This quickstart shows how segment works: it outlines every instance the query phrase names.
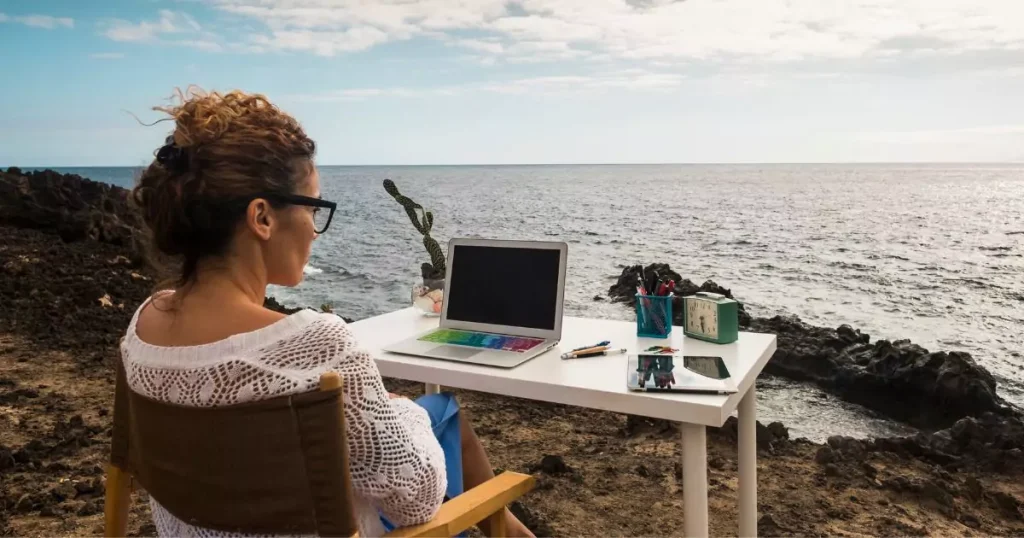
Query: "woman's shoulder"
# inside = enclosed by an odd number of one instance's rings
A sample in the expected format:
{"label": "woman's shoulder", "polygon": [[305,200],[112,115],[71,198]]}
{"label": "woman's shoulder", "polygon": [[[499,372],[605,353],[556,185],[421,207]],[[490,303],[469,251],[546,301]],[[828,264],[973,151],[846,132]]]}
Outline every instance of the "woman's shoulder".
{"label": "woman's shoulder", "polygon": [[184,345],[162,345],[158,342],[149,342],[139,335],[138,322],[146,306],[159,299],[166,292],[158,292],[140,306],[130,322],[122,343],[134,357],[151,357],[161,362],[170,355],[178,356],[184,353],[196,359],[220,360],[232,356],[249,355],[271,347],[289,346],[298,343],[308,350],[322,346],[335,346],[341,341],[350,341],[352,336],[344,319],[334,314],[304,309],[286,315],[268,311],[265,322],[227,336]]}

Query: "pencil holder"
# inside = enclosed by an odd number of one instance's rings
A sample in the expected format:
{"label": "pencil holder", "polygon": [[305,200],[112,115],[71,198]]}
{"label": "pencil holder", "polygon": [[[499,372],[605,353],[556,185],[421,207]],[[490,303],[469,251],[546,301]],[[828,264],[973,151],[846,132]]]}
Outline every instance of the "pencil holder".
{"label": "pencil holder", "polygon": [[670,336],[672,329],[672,295],[662,296],[641,295],[636,294],[636,313],[637,337],[666,338]]}

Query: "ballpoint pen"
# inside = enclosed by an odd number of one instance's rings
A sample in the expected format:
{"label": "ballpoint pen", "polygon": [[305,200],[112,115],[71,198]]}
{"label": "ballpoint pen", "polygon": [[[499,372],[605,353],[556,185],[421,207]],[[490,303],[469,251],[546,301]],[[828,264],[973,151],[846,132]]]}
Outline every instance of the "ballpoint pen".
{"label": "ballpoint pen", "polygon": [[609,348],[605,345],[601,346],[597,346],[593,347],[574,350],[568,352],[563,354],[561,358],[571,358],[577,356],[605,351]]}
{"label": "ballpoint pen", "polygon": [[611,342],[606,340],[599,343],[592,345],[576,348],[570,351],[570,353],[574,353],[592,348],[607,346]]}
{"label": "ballpoint pen", "polygon": [[573,359],[600,356],[605,356],[621,354],[628,352],[625,348],[599,351],[578,354],[574,353],[567,353],[562,355],[562,359]]}

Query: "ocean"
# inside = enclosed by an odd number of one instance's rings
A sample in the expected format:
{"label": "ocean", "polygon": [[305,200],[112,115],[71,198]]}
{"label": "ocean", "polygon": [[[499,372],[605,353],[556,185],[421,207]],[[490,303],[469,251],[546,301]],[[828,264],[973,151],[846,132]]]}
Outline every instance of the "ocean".
{"label": "ocean", "polygon": [[[609,165],[320,167],[323,196],[340,204],[329,231],[316,241],[304,284],[294,289],[273,289],[268,292],[286,303],[315,306],[330,302],[337,312],[358,319],[408,306],[420,263],[430,260],[404,211],[381,187],[385,177],[395,181],[401,192],[435,213],[433,235],[442,245],[452,236],[563,240],[570,245],[565,307],[567,314],[630,320],[633,313],[623,305],[599,301],[626,265],[664,262],[697,284],[709,278],[730,289],[753,315],[795,314],[811,324],[834,327],[846,322],[878,339],[909,339],[931,350],[967,351],[996,377],[1002,397],[1024,406],[1024,164],[795,165]],[[863,436],[892,435],[913,431],[808,386],[770,379],[759,393],[759,420],[782,420],[795,436],[820,441],[832,434]],[[56,169],[129,188],[139,170],[131,168],[60,168]],[[494,282],[494,293],[501,293],[502,282]]]}

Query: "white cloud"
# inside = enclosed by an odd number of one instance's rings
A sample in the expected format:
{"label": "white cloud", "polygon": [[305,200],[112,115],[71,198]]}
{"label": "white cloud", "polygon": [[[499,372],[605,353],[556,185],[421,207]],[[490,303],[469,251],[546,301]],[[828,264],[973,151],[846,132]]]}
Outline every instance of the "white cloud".
{"label": "white cloud", "polygon": [[165,34],[176,34],[197,32],[201,30],[200,26],[189,14],[167,10],[160,10],[159,17],[156,21],[143,21],[136,23],[119,19],[112,20],[103,34],[114,41],[125,42],[138,42],[153,41]]}
{"label": "white cloud", "polygon": [[254,45],[265,48],[281,50],[298,51],[306,51],[325,56],[331,56],[338,53],[349,52],[367,49],[375,45],[389,41],[389,36],[381,30],[371,27],[355,27],[342,31],[332,32],[305,30],[286,30],[274,31],[271,36],[257,35],[253,41]]}
{"label": "white cloud", "polygon": [[[606,0],[462,0],[456,3],[440,0],[208,0],[221,10],[264,24],[251,41],[267,48],[330,55],[365,49],[386,42],[421,36],[436,36],[481,55],[515,62],[560,60],[590,56],[653,62],[677,61],[740,64],[775,64],[820,61],[879,61],[892,58],[959,54],[967,51],[1024,50],[1024,2],[1015,0],[854,0],[836,3],[817,0],[711,0],[629,2]],[[460,36],[455,32],[471,32],[474,37]]]}
{"label": "white cloud", "polygon": [[864,141],[892,144],[911,144],[909,145],[936,143],[975,143],[987,139],[1000,139],[1004,141],[1011,141],[1019,147],[1020,142],[1024,139],[1024,125],[991,125],[985,126],[968,127],[951,129],[940,129],[901,131],[889,131],[860,133],[857,138]]}
{"label": "white cloud", "polygon": [[94,59],[109,60],[113,60],[120,59],[124,58],[124,53],[119,53],[107,52],[105,53],[96,53],[90,54],[90,58]]}
{"label": "white cloud", "polygon": [[32,14],[28,15],[12,17],[0,12],[0,22],[4,22],[13,21],[31,27],[47,29],[54,29],[59,27],[74,28],[74,19],[66,17],[57,17],[46,15]]}
{"label": "white cloud", "polygon": [[454,55],[481,65],[584,61],[591,66],[625,61],[651,69],[726,71],[738,69],[750,72],[838,72],[883,71],[911,76],[918,72],[979,72],[1019,78],[1024,48],[1024,0],[847,0],[839,3],[816,0],[364,0],[202,0],[223,13],[219,36],[204,30],[186,13],[162,10],[158,19],[138,22],[116,21],[104,31],[113,40],[158,42],[179,33],[170,43],[206,50],[257,53],[278,51],[333,56],[371,49],[383,44],[419,38],[438,41],[467,53]]}
{"label": "white cloud", "polygon": [[311,102],[359,101],[374,98],[421,98],[465,95],[473,93],[542,95],[549,94],[574,94],[586,92],[598,92],[609,89],[620,89],[640,91],[662,91],[677,88],[686,80],[685,76],[673,73],[657,73],[639,69],[630,69],[585,75],[568,75],[533,77],[449,86],[416,88],[404,87],[376,88],[354,88],[310,94],[293,95],[285,97],[294,101]]}

